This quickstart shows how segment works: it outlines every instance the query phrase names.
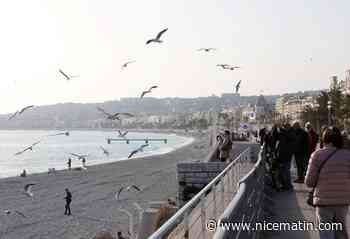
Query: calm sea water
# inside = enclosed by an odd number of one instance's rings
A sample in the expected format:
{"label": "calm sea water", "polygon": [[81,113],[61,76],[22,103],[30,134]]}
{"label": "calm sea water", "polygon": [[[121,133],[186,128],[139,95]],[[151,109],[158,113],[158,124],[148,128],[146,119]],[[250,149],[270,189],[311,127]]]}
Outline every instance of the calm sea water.
{"label": "calm sea water", "polygon": [[[131,151],[137,148],[145,142],[130,142],[130,145],[123,142],[111,142],[111,144],[107,144],[106,138],[118,138],[117,132],[113,131],[70,131],[70,136],[63,135],[51,137],[46,136],[62,132],[60,131],[8,131],[0,130],[0,177],[18,176],[23,169],[26,169],[27,173],[32,173],[47,172],[48,168],[63,169],[67,169],[67,161],[68,157],[73,157],[68,153],[88,154],[86,166],[122,160],[125,160]],[[179,136],[172,134],[146,133],[142,133],[130,132],[126,138],[168,138],[167,145],[162,142],[149,142],[149,147],[146,147],[143,152],[136,154],[135,157],[139,157],[166,153],[190,143],[193,139]],[[28,151],[18,156],[14,156],[15,153],[23,149],[39,140],[43,140],[39,144],[33,147],[33,151]],[[72,162],[72,167],[77,167],[81,166],[81,161],[73,159]],[[105,156],[100,148],[100,145],[110,152],[110,157]]]}

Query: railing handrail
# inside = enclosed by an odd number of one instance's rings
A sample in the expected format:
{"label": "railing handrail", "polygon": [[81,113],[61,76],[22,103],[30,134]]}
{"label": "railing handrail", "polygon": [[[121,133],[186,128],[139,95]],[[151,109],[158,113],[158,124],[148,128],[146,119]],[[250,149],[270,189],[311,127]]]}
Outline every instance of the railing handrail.
{"label": "railing handrail", "polygon": [[196,206],[196,202],[200,200],[204,195],[205,197],[205,193],[213,187],[222,177],[226,175],[226,174],[237,162],[240,158],[250,150],[250,147],[249,147],[243,151],[220,173],[208,184],[198,193],[188,202],[180,209],[168,220],[156,231],[147,239],[156,239],[161,238],[164,234],[168,232],[168,228],[172,228],[170,227],[175,224],[178,220],[182,218],[188,210],[192,209]]}

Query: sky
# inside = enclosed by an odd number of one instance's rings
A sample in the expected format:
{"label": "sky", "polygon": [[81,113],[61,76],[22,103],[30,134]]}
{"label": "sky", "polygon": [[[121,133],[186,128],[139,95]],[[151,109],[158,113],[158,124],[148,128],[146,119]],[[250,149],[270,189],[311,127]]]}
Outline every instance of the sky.
{"label": "sky", "polygon": [[[12,112],[26,105],[43,105],[67,102],[99,102],[118,99],[122,97],[138,97],[142,91],[152,85],[160,85],[151,93],[152,97],[194,97],[233,92],[233,84],[242,79],[240,94],[245,95],[262,94],[274,94],[328,88],[331,75],[344,76],[345,70],[349,68],[350,36],[346,22],[350,23],[350,0],[295,0],[291,1],[269,0],[152,0],[143,1],[129,0],[13,0],[0,2],[0,24],[1,34],[0,41],[1,89],[0,113]],[[144,45],[147,40],[153,37],[163,28],[170,28],[163,36],[164,43],[159,44]],[[221,63],[238,65],[243,68],[233,71],[224,71],[215,66]],[[67,81],[58,73],[58,69],[80,77]],[[215,47],[218,51],[207,53],[196,51],[202,47]],[[128,60],[137,61],[121,71],[121,65]]]}

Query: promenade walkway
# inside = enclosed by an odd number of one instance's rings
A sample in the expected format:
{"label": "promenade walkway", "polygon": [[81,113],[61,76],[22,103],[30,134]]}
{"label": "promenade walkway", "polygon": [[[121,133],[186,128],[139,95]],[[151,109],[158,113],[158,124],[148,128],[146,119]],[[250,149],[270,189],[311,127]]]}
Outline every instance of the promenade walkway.
{"label": "promenade walkway", "polygon": [[[306,200],[307,194],[309,190],[304,184],[294,184],[295,192],[275,192],[272,196],[274,203],[271,209],[274,215],[272,216],[271,221],[276,222],[295,222],[302,221],[316,223],[315,209],[311,207],[306,204]],[[271,239],[279,238],[288,239],[320,239],[317,231],[277,231],[275,232],[267,232],[262,238]],[[347,229],[350,230],[350,213],[348,219]]]}

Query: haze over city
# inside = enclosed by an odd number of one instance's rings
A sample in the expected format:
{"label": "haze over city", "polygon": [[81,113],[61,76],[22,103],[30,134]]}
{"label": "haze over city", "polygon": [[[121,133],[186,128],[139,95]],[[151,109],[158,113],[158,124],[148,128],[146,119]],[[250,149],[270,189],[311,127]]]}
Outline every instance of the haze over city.
{"label": "haze over city", "polygon": [[[327,88],[330,76],[336,74],[341,77],[348,66],[349,36],[345,23],[349,21],[348,10],[350,5],[348,1],[331,1],[321,0],[284,2],[268,0],[263,2],[259,1],[162,1],[158,0],[146,1],[43,1],[35,0],[3,2],[0,9],[0,22],[2,31],[0,60],[2,67],[1,89],[3,100],[0,104],[0,113],[10,113],[27,104],[42,105],[65,102],[98,102],[126,97],[138,97],[142,90],[153,84],[158,84],[159,88],[152,93],[152,97],[193,97],[232,92],[235,83],[242,79],[241,95],[263,94],[273,94]],[[145,45],[146,40],[154,36],[163,28],[170,28],[164,35],[162,44]],[[221,63],[243,66],[233,71],[224,71],[215,66]],[[81,76],[66,82],[57,70],[62,69],[72,75]],[[202,47],[213,47],[218,49],[212,52],[200,52],[196,50]],[[129,60],[137,61],[121,71],[121,65]]]}

